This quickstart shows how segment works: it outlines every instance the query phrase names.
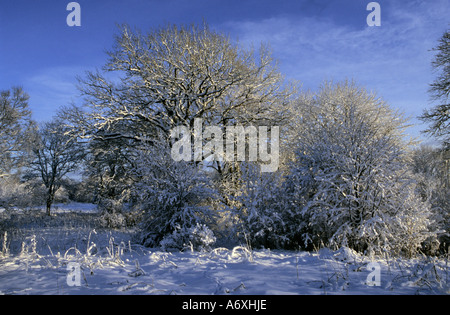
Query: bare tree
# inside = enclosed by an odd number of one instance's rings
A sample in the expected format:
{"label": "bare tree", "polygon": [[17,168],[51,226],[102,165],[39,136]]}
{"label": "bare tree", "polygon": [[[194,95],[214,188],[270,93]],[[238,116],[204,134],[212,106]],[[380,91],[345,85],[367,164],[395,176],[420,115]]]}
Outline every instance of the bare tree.
{"label": "bare tree", "polygon": [[39,177],[46,188],[46,213],[50,216],[50,210],[54,200],[56,193],[61,186],[63,178],[70,172],[75,171],[85,154],[82,145],[73,138],[66,134],[65,126],[61,120],[56,119],[43,125],[38,132],[37,137],[37,141],[32,151],[33,160],[30,165],[31,171],[31,176]]}

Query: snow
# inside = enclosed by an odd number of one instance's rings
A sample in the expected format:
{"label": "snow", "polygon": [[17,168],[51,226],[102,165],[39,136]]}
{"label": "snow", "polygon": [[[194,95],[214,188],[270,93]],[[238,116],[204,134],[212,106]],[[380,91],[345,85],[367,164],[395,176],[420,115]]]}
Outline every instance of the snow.
{"label": "snow", "polygon": [[[389,257],[366,257],[344,247],[336,251],[324,248],[314,252],[275,250],[253,250],[245,246],[226,248],[221,247],[206,251],[167,252],[156,248],[148,248],[132,243],[133,231],[99,229],[85,224],[84,220],[90,220],[83,217],[77,227],[77,222],[57,228],[29,226],[18,232],[10,232],[6,239],[7,249],[0,246],[0,294],[39,294],[52,295],[107,294],[208,295],[212,294],[229,295],[351,294],[450,294],[448,258],[426,258],[404,259]],[[371,262],[380,265],[380,286],[368,286],[369,273],[376,271],[367,268]],[[79,285],[69,286],[73,278],[69,266],[80,266]],[[89,205],[78,205],[78,213],[93,211]],[[67,207],[60,206],[61,216],[68,213]]]}
{"label": "snow", "polygon": [[[304,252],[292,252],[261,250],[253,252],[251,256],[243,250],[239,254],[234,250],[223,249],[221,255],[211,252],[182,252],[170,253],[153,250],[139,249],[124,253],[117,262],[107,257],[71,257],[67,259],[46,256],[25,260],[15,257],[1,260],[0,283],[0,293],[5,294],[195,294],[241,294],[264,295],[295,294],[449,294],[449,287],[433,286],[414,274],[414,269],[419,265],[412,262],[391,263],[381,262],[381,287],[367,286],[366,282],[367,274],[364,260],[348,263],[330,258],[325,259],[316,254]],[[82,273],[81,286],[67,286],[68,271],[66,266],[69,261],[80,263]],[[435,264],[443,276],[447,276],[448,269],[444,274],[442,264]]]}

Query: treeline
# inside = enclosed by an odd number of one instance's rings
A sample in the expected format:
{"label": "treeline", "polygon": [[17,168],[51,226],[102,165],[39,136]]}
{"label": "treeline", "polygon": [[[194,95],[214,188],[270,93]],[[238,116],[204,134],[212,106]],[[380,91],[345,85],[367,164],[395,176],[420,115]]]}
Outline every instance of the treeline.
{"label": "treeline", "polygon": [[[206,25],[185,27],[171,26],[143,33],[125,25],[121,27],[102,71],[89,72],[78,80],[84,105],[62,107],[52,121],[39,125],[32,121],[26,93],[18,87],[2,92],[0,102],[0,182],[0,206],[7,209],[40,203],[46,205],[48,216],[55,200],[69,199],[97,203],[105,225],[111,227],[140,226],[135,240],[149,246],[183,249],[187,247],[198,249],[229,242],[244,242],[253,247],[307,249],[323,246],[336,247],[347,246],[361,252],[412,256],[420,252],[432,254],[447,250],[449,211],[448,156],[446,148],[416,147],[404,134],[408,121],[378,96],[353,82],[325,82],[316,92],[302,91],[296,83],[286,82],[267,48],[247,50],[232,42],[228,37],[210,30]],[[201,118],[203,131],[209,126],[249,126],[280,127],[279,150],[275,153],[272,139],[251,144],[249,132],[240,138],[208,134],[201,144],[222,143],[224,148],[235,147],[245,139],[245,161],[216,155],[231,153],[211,146],[200,157],[179,161],[172,159],[172,146],[182,135],[172,132],[178,125],[193,132],[187,136],[197,140],[196,125]],[[271,146],[278,159],[276,172],[262,172],[260,166],[267,163],[263,158],[249,159],[251,151]],[[78,181],[69,178],[74,173],[83,175]]]}

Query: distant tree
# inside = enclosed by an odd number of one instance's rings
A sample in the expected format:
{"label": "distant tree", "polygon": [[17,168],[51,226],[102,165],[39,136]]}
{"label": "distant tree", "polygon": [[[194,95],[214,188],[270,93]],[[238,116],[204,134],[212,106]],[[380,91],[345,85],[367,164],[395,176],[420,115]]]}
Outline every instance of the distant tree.
{"label": "distant tree", "polygon": [[440,104],[435,106],[429,110],[425,110],[420,117],[422,120],[431,124],[429,128],[424,131],[442,140],[444,146],[448,151],[450,148],[450,106],[449,102],[450,90],[450,31],[446,31],[439,41],[439,45],[434,49],[437,53],[433,62],[432,65],[435,70],[440,72],[437,78],[430,86],[430,92],[434,100],[441,102]]}
{"label": "distant tree", "polygon": [[50,211],[57,192],[63,183],[64,176],[73,171],[77,168],[85,154],[82,145],[73,138],[67,135],[65,126],[63,121],[56,119],[41,126],[37,134],[37,140],[32,150],[32,161],[30,165],[30,172],[29,176],[40,178],[46,189],[46,213],[50,216]]}

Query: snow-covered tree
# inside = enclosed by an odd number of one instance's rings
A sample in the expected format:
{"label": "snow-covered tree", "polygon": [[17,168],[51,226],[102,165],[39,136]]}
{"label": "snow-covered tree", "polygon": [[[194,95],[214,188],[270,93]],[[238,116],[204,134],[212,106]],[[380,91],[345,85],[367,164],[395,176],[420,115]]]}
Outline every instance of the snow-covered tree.
{"label": "snow-covered tree", "polygon": [[5,90],[0,92],[0,207],[8,209],[15,206],[23,207],[29,206],[32,201],[30,190],[25,183],[21,182],[22,169],[26,161],[27,152],[29,152],[33,137],[32,137],[35,125],[31,118],[31,112],[28,106],[29,95],[25,93],[21,87],[14,87],[10,90]]}
{"label": "snow-covered tree", "polygon": [[[65,116],[72,124],[72,135],[90,141],[89,164],[90,176],[96,177],[102,184],[106,197],[119,208],[125,201],[135,202],[135,188],[144,196],[146,188],[155,195],[165,195],[166,187],[177,190],[174,180],[183,180],[172,174],[175,170],[189,174],[191,178],[203,177],[202,161],[196,161],[196,165],[180,162],[178,167],[170,157],[170,150],[166,152],[165,163],[161,163],[159,172],[157,165],[148,177],[134,176],[136,171],[141,169],[143,156],[148,157],[147,165],[153,165],[159,161],[148,147],[171,146],[170,132],[179,125],[193,130],[195,119],[202,119],[204,126],[253,125],[273,125],[282,121],[292,93],[292,87],[286,85],[274,62],[268,49],[263,47],[257,51],[243,49],[222,34],[214,32],[207,26],[169,26],[144,33],[125,25],[120,28],[120,32],[115,38],[115,44],[108,54],[109,58],[102,71],[90,72],[80,80],[80,89],[85,98],[85,106],[65,109]],[[166,214],[179,208],[178,202],[166,202],[157,206],[149,202],[142,205],[147,213],[152,213],[144,221],[159,220],[159,225],[149,224],[161,236],[171,234],[177,225],[171,223],[170,228],[163,228],[171,216]],[[233,168],[233,163],[215,161],[214,163],[204,163],[219,176],[218,185],[227,179],[223,170]],[[152,178],[160,184],[155,187],[147,178]],[[196,228],[197,220],[188,227]],[[166,181],[173,176],[170,186]]]}
{"label": "snow-covered tree", "polygon": [[441,251],[447,251],[450,244],[449,230],[450,232],[450,190],[448,174],[448,151],[436,148],[426,146],[422,146],[412,152],[411,161],[412,171],[415,175],[417,179],[417,190],[422,199],[429,202],[431,206],[433,225],[435,229],[440,231]]}
{"label": "snow-covered tree", "polygon": [[19,87],[14,87],[10,90],[0,91],[0,178],[4,177],[9,175],[20,167],[23,161],[24,154],[29,148],[30,141],[34,128],[34,124],[31,118],[31,112],[28,106],[29,96]]}
{"label": "snow-covered tree", "polygon": [[85,95],[87,109],[78,125],[84,137],[99,138],[106,140],[122,138],[138,142],[153,137],[156,131],[165,133],[168,138],[172,128],[181,125],[193,128],[195,118],[202,118],[205,123],[224,126],[232,122],[253,123],[282,118],[282,106],[286,104],[290,90],[284,87],[283,80],[276,68],[268,50],[263,48],[259,52],[259,56],[253,51],[246,51],[230,41],[228,37],[210,30],[206,25],[186,27],[170,26],[144,34],[125,25],[120,29],[120,33],[115,39],[115,45],[108,54],[110,58],[103,68],[104,72],[89,72],[86,77],[80,79],[81,92]]}
{"label": "snow-covered tree", "polygon": [[429,110],[424,111],[420,118],[424,121],[430,123],[430,127],[424,131],[442,140],[442,145],[446,150],[450,150],[450,106],[449,102],[450,92],[450,32],[448,29],[439,40],[439,45],[434,49],[437,53],[432,63],[433,67],[439,74],[435,81],[430,86],[430,90],[433,100],[439,101],[439,105],[434,106]]}
{"label": "snow-covered tree", "polygon": [[286,181],[287,197],[290,201],[289,214],[296,226],[291,226],[291,239],[308,244],[335,246],[348,246],[360,251],[370,250],[381,252],[388,249],[391,253],[404,252],[409,255],[415,252],[430,234],[428,230],[430,210],[427,204],[422,203],[415,194],[414,182],[407,166],[406,155],[409,143],[404,139],[405,120],[381,99],[352,83],[345,82],[341,84],[325,83],[316,95],[305,97],[299,107],[300,112],[298,133],[295,138],[295,158],[291,166],[291,172]]}

